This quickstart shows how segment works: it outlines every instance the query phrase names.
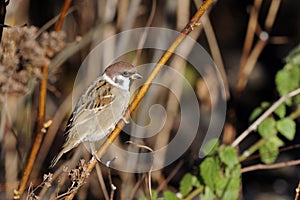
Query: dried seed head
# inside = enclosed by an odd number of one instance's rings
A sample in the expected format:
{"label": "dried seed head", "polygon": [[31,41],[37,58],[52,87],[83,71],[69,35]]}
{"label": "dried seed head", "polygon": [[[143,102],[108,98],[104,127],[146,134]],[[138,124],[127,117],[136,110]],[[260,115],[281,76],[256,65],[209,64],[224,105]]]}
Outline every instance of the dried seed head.
{"label": "dried seed head", "polygon": [[64,32],[45,32],[38,36],[38,28],[31,26],[29,27],[17,27],[9,28],[4,30],[0,48],[0,102],[4,100],[5,94],[12,95],[23,95],[29,91],[27,86],[29,80],[36,78],[39,79],[41,76],[41,70],[42,66],[49,65],[52,57],[64,48],[66,35]]}

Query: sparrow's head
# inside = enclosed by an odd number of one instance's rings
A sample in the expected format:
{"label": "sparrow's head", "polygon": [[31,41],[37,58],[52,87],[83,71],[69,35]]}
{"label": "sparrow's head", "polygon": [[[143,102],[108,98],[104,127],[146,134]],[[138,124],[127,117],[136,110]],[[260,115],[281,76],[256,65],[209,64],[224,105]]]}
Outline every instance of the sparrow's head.
{"label": "sparrow's head", "polygon": [[128,90],[129,90],[131,80],[132,81],[133,80],[142,78],[142,77],[137,71],[134,66],[128,63],[120,61],[120,62],[115,63],[106,68],[103,74],[104,79],[110,83],[111,84],[121,89]]}

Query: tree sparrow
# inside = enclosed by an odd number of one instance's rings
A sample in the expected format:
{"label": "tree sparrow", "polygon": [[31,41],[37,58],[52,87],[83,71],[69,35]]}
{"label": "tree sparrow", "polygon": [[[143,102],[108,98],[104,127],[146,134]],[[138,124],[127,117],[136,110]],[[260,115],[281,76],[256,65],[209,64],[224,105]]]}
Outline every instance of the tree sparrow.
{"label": "tree sparrow", "polygon": [[[80,143],[87,142],[91,144],[102,139],[112,131],[119,120],[123,118],[123,115],[129,103],[130,97],[130,84],[132,80],[143,78],[136,70],[133,65],[123,62],[117,62],[106,68],[103,74],[94,81],[83,93],[80,97],[75,107],[73,112],[68,121],[65,132],[67,138],[62,150],[59,153],[53,160],[50,167],[52,167],[56,164],[63,154],[78,146]],[[92,154],[96,152],[93,150]]]}

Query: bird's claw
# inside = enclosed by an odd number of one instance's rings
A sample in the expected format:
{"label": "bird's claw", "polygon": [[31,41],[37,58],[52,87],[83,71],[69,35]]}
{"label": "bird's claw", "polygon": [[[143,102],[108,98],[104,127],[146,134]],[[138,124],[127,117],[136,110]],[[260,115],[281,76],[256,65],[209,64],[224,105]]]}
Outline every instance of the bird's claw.
{"label": "bird's claw", "polygon": [[123,116],[122,119],[123,120],[125,124],[129,124],[129,120],[127,119],[125,119],[127,118]]}
{"label": "bird's claw", "polygon": [[101,159],[96,155],[98,154],[93,154],[92,159],[92,160],[96,159],[97,161],[101,162]]}

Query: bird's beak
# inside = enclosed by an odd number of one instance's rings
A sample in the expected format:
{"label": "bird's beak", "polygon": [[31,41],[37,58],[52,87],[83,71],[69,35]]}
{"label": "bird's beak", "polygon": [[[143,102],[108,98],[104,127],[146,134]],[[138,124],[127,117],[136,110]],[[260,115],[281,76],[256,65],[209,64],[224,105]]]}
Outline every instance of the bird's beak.
{"label": "bird's beak", "polygon": [[137,72],[136,72],[130,76],[130,79],[134,80],[135,79],[139,79],[143,78],[142,75]]}

